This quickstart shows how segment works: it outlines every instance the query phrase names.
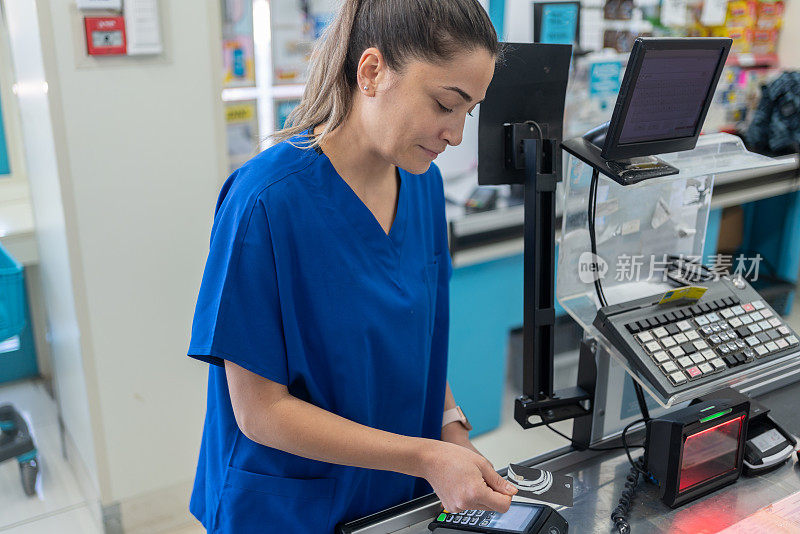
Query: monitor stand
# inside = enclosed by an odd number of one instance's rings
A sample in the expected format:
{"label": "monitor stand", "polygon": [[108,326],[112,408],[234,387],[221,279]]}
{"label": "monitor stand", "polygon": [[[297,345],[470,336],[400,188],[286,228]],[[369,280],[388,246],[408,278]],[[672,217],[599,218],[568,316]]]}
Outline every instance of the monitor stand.
{"label": "monitor stand", "polygon": [[606,123],[583,136],[563,141],[562,148],[588,165],[622,185],[631,185],[646,180],[680,173],[679,169],[654,156],[647,156],[617,160],[606,160],[601,155],[601,147],[605,139],[608,124]]}

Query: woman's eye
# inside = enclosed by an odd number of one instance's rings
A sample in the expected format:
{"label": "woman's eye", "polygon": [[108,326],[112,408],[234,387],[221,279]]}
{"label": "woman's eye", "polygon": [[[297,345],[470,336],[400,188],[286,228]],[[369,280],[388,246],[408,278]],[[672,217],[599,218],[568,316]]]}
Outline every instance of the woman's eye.
{"label": "woman's eye", "polygon": [[437,103],[439,107],[443,112],[448,113],[452,113],[453,111],[453,110],[444,106],[439,102],[437,100]]}

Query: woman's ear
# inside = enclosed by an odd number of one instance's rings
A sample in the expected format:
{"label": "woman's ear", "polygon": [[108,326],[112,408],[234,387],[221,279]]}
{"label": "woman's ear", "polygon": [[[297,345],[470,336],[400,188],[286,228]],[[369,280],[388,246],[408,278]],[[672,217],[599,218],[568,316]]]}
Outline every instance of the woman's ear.
{"label": "woman's ear", "polygon": [[358,88],[361,93],[367,96],[374,96],[380,87],[385,82],[388,70],[382,54],[376,47],[371,47],[363,51],[358,64],[357,73]]}

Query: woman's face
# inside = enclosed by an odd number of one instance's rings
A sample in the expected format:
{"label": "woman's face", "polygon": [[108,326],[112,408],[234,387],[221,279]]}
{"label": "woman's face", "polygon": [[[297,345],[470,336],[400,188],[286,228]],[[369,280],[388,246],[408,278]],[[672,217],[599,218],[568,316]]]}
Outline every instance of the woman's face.
{"label": "woman's face", "polygon": [[455,146],[461,143],[466,116],[483,100],[495,68],[495,58],[483,48],[460,54],[452,60],[441,63],[434,63],[418,60],[409,61],[401,72],[385,71],[385,76],[377,77],[374,98],[368,98],[364,108],[365,114],[362,118],[380,154],[393,164],[415,174],[425,173],[434,159],[450,145]]}

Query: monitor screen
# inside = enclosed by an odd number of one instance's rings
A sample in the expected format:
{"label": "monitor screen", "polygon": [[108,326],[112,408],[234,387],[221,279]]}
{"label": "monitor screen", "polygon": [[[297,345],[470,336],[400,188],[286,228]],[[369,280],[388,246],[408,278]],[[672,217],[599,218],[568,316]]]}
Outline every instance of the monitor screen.
{"label": "monitor screen", "polygon": [[695,49],[691,50],[646,50],[641,67],[630,97],[630,104],[622,126],[618,143],[623,144],[667,140],[694,136],[701,126],[700,122],[707,98],[714,84],[723,49]]}
{"label": "monitor screen", "polygon": [[488,525],[482,525],[498,529],[507,530],[513,532],[525,532],[534,521],[538,518],[542,511],[542,506],[535,505],[512,503],[509,509],[506,513],[493,515]]}
{"label": "monitor screen", "polygon": [[679,493],[689,489],[698,484],[735,470],[737,466],[740,438],[745,415],[741,416],[686,437],[683,448],[679,484]]}

